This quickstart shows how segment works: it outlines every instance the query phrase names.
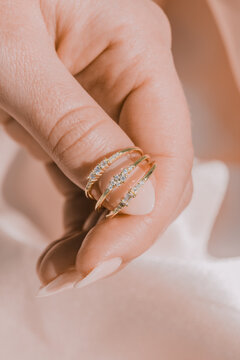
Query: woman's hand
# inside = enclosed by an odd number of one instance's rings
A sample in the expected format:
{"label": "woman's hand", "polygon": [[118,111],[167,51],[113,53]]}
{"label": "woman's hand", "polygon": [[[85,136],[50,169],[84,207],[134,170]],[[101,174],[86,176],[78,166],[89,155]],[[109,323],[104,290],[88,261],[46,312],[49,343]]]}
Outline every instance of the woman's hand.
{"label": "woman's hand", "polygon": [[[0,97],[1,119],[7,131],[14,139],[28,148],[33,155],[45,162],[47,168],[56,185],[66,198],[64,213],[66,233],[62,239],[50,244],[38,262],[38,274],[45,287],[41,294],[72,285],[88,275],[84,281],[80,282],[81,286],[119,270],[150,247],[156,238],[185,207],[190,200],[192,191],[191,172],[193,156],[189,115],[185,99],[174,65],[171,52],[171,37],[168,21],[159,7],[149,0],[130,1],[120,0],[50,0],[20,0],[13,2],[0,0]],[[83,191],[88,173],[98,161],[109,154],[134,144],[139,147],[156,161],[157,168],[147,191],[149,202],[145,204],[143,196],[139,207],[133,204],[127,211],[135,216],[122,215],[99,221],[97,213],[93,212],[93,202],[85,197]]]}

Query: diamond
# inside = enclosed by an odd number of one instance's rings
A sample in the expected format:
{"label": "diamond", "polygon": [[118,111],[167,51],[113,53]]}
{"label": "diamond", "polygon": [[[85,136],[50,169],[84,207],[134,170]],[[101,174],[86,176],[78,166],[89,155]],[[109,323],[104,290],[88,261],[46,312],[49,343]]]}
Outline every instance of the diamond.
{"label": "diamond", "polygon": [[132,197],[130,193],[127,193],[124,198],[127,200],[131,199],[131,197]]}
{"label": "diamond", "polygon": [[119,156],[119,152],[116,153],[111,156],[110,156],[109,160],[110,162],[114,160]]}
{"label": "diamond", "polygon": [[120,175],[120,180],[123,181],[125,181],[127,177],[123,174]]}

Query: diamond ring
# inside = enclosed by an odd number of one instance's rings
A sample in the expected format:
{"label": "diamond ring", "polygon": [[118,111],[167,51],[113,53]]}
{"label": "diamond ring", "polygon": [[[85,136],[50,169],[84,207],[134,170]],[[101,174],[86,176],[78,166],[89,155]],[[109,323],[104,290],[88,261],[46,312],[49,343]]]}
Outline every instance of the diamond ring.
{"label": "diamond ring", "polygon": [[142,156],[143,152],[140,148],[136,147],[130,147],[125,149],[124,149],[115,153],[108,158],[104,158],[100,163],[98,163],[90,173],[87,179],[88,180],[87,184],[85,188],[85,193],[86,197],[93,199],[93,197],[91,194],[91,190],[94,184],[99,180],[103,173],[107,170],[109,166],[126,154],[129,154],[135,152],[139,152]]}
{"label": "diamond ring", "polygon": [[124,207],[128,206],[128,204],[131,199],[136,197],[137,195],[138,190],[142,187],[149,178],[155,169],[157,165],[152,163],[153,165],[147,173],[130,189],[120,201],[118,205],[111,211],[106,215],[106,218],[111,218],[118,214]]}
{"label": "diamond ring", "polygon": [[136,152],[140,153],[141,157],[136,160],[131,164],[122,169],[121,172],[113,176],[109,182],[106,188],[96,203],[95,210],[100,209],[104,202],[107,196],[115,189],[119,187],[126,182],[129,176],[134,169],[143,162],[146,161],[151,168],[134,184],[121,199],[117,206],[106,215],[107,218],[111,218],[118,214],[124,207],[128,206],[129,201],[133,198],[137,196],[138,190],[142,187],[152,174],[156,167],[156,165],[154,162],[150,162],[150,155],[143,155],[143,151],[138,147],[130,147],[125,149],[118,151],[109,157],[102,160],[96,165],[87,178],[87,184],[85,188],[85,195],[89,198],[94,199],[91,193],[91,190],[94,185],[111,165],[112,164],[126,154]]}
{"label": "diamond ring", "polygon": [[96,210],[101,209],[99,208],[103,205],[102,204],[111,191],[115,189],[114,188],[118,187],[126,181],[130,173],[142,162],[150,159],[149,155],[145,155],[141,157],[132,164],[129,166],[123,169],[120,173],[116,175],[112,178],[103,194],[101,195],[96,204],[95,209]]}

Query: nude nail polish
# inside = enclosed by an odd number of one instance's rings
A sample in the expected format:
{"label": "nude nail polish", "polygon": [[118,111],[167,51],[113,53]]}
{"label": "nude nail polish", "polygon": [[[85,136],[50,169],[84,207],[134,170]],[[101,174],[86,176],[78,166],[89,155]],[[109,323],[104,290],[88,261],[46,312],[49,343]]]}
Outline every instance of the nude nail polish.
{"label": "nude nail polish", "polygon": [[137,196],[129,201],[129,203],[127,207],[123,208],[122,213],[133,215],[144,215],[149,213],[153,210],[155,203],[155,190],[151,180],[148,180],[141,189],[138,190]]}
{"label": "nude nail polish", "polygon": [[79,273],[75,270],[71,270],[67,272],[60,275],[46,285],[41,287],[38,292],[36,296],[39,297],[44,297],[58,293],[63,291],[64,290],[73,288],[75,283],[78,278],[79,280]]}
{"label": "nude nail polish", "polygon": [[120,257],[116,257],[109,260],[104,261],[98,264],[87,276],[80,280],[81,281],[76,282],[74,286],[78,288],[81,288],[106,277],[114,272],[119,268],[122,263],[122,259]]}

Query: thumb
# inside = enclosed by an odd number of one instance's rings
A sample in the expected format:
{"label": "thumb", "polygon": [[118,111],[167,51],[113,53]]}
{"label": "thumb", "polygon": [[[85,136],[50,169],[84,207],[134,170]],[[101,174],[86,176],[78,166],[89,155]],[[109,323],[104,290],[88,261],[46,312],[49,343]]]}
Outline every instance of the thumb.
{"label": "thumb", "polygon": [[[104,111],[79,84],[68,71],[58,57],[53,47],[50,43],[46,32],[33,29],[32,34],[34,40],[27,37],[23,41],[8,47],[7,56],[0,58],[0,75],[3,80],[0,86],[0,106],[19,122],[40,144],[67,177],[81,188],[85,188],[90,171],[100,160],[124,148],[134,147],[133,143],[127,135]],[[140,208],[142,214],[150,212],[154,205],[155,197],[153,184],[148,181],[136,199],[131,200],[131,206],[125,209],[125,213],[138,214]],[[112,168],[103,175],[100,187],[94,194],[96,201],[100,196],[111,178],[113,169]],[[115,207],[121,197],[119,192],[118,197],[111,195],[106,206],[111,210]],[[136,158],[136,152],[126,157],[123,162],[116,163],[116,168],[133,162]],[[146,163],[139,165],[139,172],[146,173]]]}

